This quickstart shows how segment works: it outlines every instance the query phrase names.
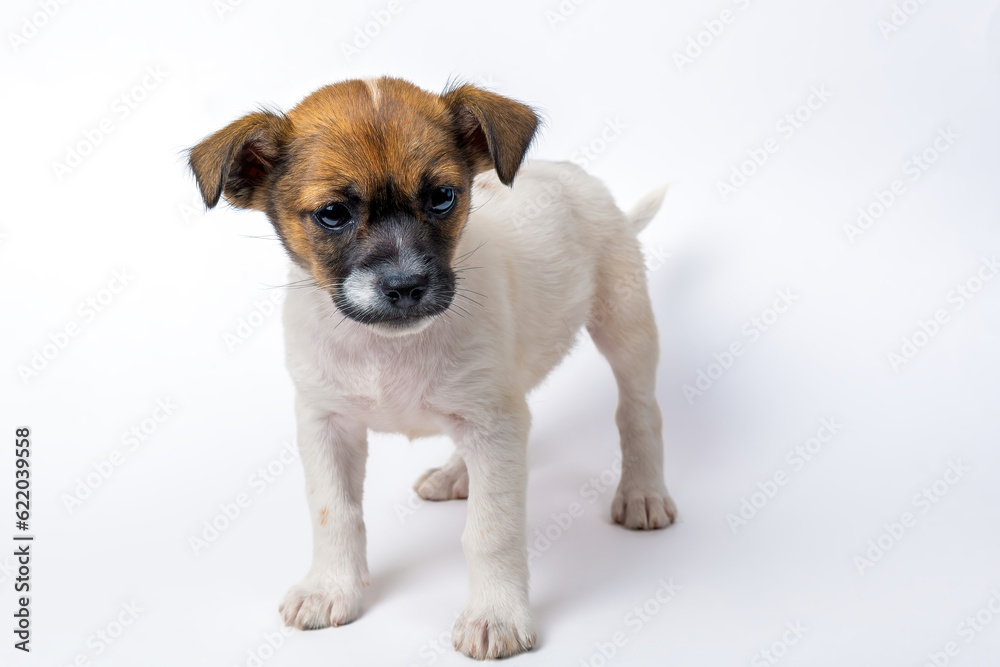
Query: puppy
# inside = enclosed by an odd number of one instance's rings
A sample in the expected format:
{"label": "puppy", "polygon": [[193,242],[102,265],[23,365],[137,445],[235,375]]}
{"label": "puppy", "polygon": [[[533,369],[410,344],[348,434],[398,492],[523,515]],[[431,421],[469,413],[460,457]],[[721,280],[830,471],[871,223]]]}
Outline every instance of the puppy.
{"label": "puppy", "polygon": [[264,110],[242,117],[192,148],[188,159],[207,207],[214,207],[223,195],[233,206],[266,212],[291,259],[291,287],[284,310],[287,365],[296,388],[297,439],[303,461],[313,533],[313,564],[305,578],[288,592],[279,608],[285,623],[305,630],[343,625],[357,618],[368,574],[362,500],[369,430],[418,436],[448,434],[457,448],[447,463],[422,475],[414,488],[426,499],[468,498],[468,521],[462,540],[471,581],[468,599],[453,628],[454,648],[478,659],[510,656],[531,648],[537,639],[529,607],[526,535],[526,454],[530,417],[525,396],[561,361],[584,325],[612,367],[619,391],[617,415],[623,466],[611,513],[616,522],[633,529],[665,528],[677,514],[664,483],[660,412],[654,394],[658,342],[637,234],[659,208],[664,192],[649,195],[630,216],[620,212],[604,185],[570,163],[521,163],[540,123],[531,107],[469,85],[454,86],[437,96],[400,79],[350,80],[319,89],[285,115]]}

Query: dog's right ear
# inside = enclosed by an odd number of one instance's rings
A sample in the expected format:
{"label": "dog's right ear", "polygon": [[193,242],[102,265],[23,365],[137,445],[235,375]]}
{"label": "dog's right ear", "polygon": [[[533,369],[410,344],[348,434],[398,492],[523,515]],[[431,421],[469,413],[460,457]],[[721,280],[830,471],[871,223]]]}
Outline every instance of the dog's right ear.
{"label": "dog's right ear", "polygon": [[247,115],[209,136],[189,151],[189,165],[195,176],[205,204],[210,208],[216,206],[222,194],[235,207],[263,210],[265,204],[261,186],[267,179],[281,155],[281,149],[290,124],[287,117],[267,111],[262,111]]}

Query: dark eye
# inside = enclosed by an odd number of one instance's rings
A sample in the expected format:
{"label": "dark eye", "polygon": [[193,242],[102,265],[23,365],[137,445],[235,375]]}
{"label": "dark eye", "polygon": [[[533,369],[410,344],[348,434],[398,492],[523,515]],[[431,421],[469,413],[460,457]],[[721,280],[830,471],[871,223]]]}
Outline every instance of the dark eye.
{"label": "dark eye", "polygon": [[329,230],[338,231],[342,229],[351,222],[352,218],[351,212],[344,204],[338,203],[331,203],[314,212],[313,216],[320,225]]}
{"label": "dark eye", "polygon": [[430,196],[429,203],[429,207],[432,212],[439,215],[444,215],[451,211],[456,202],[456,194],[454,188],[446,187],[434,188]]}

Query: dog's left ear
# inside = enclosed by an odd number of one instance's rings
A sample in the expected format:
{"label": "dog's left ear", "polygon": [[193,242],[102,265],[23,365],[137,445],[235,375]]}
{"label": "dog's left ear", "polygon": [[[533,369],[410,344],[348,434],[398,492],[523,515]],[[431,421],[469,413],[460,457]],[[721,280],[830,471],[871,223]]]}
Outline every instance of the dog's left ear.
{"label": "dog's left ear", "polygon": [[539,125],[539,118],[530,107],[503,96],[468,85],[462,85],[445,93],[442,97],[451,114],[459,139],[469,151],[477,173],[493,168],[504,185],[511,185]]}

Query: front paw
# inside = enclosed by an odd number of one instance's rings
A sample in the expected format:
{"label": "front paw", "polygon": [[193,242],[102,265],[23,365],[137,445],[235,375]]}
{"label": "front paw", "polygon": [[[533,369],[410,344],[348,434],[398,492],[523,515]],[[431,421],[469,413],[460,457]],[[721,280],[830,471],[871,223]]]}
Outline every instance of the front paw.
{"label": "front paw", "polygon": [[492,659],[509,657],[526,651],[532,648],[536,640],[536,636],[530,613],[527,609],[501,612],[495,609],[480,610],[467,608],[460,615],[454,625],[452,636],[455,649],[475,659]]}
{"label": "front paw", "polygon": [[360,584],[348,587],[313,577],[308,578],[294,586],[288,591],[279,607],[285,625],[303,630],[311,630],[344,625],[356,619],[360,613],[362,588]]}
{"label": "front paw", "polygon": [[664,487],[646,490],[633,488],[628,490],[619,487],[612,503],[612,517],[614,521],[629,529],[640,530],[660,529],[668,526],[675,521],[677,514],[676,506]]}

